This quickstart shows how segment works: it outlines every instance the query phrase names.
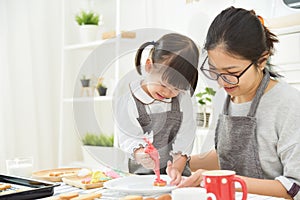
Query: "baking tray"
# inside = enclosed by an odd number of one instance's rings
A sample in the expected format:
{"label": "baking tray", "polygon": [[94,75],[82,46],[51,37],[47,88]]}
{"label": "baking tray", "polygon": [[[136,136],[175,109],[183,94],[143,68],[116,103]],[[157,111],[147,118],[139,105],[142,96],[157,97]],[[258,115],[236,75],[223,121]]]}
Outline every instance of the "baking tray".
{"label": "baking tray", "polygon": [[58,183],[52,183],[45,181],[43,181],[27,178],[15,176],[2,174],[0,172],[0,183],[3,184],[10,184],[11,188],[1,191],[0,192],[0,200],[29,200],[52,196],[54,192],[54,187],[61,185]]}

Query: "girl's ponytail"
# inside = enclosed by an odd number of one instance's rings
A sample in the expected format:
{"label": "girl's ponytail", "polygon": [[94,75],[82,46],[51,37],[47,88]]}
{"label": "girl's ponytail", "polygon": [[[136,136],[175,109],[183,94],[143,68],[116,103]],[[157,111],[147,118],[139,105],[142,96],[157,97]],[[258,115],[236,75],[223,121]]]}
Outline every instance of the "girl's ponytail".
{"label": "girl's ponytail", "polygon": [[135,58],[135,64],[137,72],[141,75],[142,74],[141,71],[141,61],[142,53],[145,48],[150,45],[155,45],[156,43],[152,41],[153,42],[147,42],[141,45],[137,51]]}

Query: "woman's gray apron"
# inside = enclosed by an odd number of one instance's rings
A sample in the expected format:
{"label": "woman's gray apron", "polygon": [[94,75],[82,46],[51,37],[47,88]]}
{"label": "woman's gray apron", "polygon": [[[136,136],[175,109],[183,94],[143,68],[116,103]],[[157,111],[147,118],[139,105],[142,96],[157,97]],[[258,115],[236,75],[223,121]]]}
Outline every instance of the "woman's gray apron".
{"label": "woman's gray apron", "polygon": [[216,129],[215,144],[216,149],[218,154],[219,162],[221,169],[234,170],[239,175],[256,178],[264,178],[263,171],[260,163],[258,151],[258,146],[256,133],[257,125],[255,115],[260,100],[267,86],[270,79],[269,73],[265,68],[264,72],[264,76],[253,100],[248,114],[247,116],[229,116],[228,111],[229,104],[230,100],[229,94],[224,104],[223,113],[224,114],[220,114],[218,122]]}
{"label": "woman's gray apron", "polygon": [[[149,133],[153,130],[153,144],[159,152],[160,158],[160,174],[166,174],[167,161],[170,160],[172,161],[172,157],[170,153],[172,149],[172,145],[174,141],[181,124],[183,114],[180,110],[180,106],[177,98],[172,98],[171,110],[166,112],[148,114],[146,111],[145,105],[141,102],[135,97],[134,97],[139,115],[137,119],[143,129],[144,133]],[[142,165],[136,163],[135,160],[129,159],[128,167],[130,173],[141,174],[154,174],[153,170],[144,168]],[[187,164],[182,174],[185,176],[189,176],[191,173],[189,168]]]}

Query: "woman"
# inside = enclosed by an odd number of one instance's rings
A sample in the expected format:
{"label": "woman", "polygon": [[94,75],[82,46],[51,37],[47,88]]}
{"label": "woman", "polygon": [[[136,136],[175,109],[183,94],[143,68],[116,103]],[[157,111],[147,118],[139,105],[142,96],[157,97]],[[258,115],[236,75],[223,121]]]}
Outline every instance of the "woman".
{"label": "woman", "polygon": [[277,39],[264,25],[261,17],[256,16],[255,12],[239,8],[230,7],[221,12],[213,21],[208,32],[205,45],[207,52],[207,57],[202,65],[201,70],[206,77],[216,81],[228,94],[218,120],[215,132],[215,149],[205,155],[193,155],[190,163],[192,170],[197,170],[193,175],[181,183],[178,187],[191,186],[199,186],[202,180],[202,172],[211,169],[224,169],[233,170],[245,180],[249,193],[253,193],[288,198],[300,199],[299,187],[300,183],[300,147],[299,143],[300,139],[300,92],[286,83],[276,80],[281,76],[272,71],[268,61],[273,52],[273,46]]}

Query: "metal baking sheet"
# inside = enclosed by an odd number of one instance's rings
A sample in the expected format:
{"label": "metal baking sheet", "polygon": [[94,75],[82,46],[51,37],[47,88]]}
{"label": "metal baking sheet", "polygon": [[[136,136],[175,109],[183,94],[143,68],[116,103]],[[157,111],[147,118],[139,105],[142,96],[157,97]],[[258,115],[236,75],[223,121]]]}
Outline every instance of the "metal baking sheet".
{"label": "metal baking sheet", "polygon": [[42,198],[52,196],[54,192],[54,187],[61,185],[58,183],[54,183],[27,178],[2,174],[0,172],[0,184],[8,184],[12,187],[4,190],[0,190],[0,200],[25,200]]}

